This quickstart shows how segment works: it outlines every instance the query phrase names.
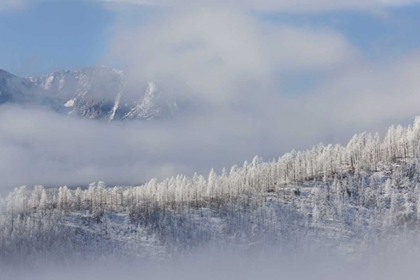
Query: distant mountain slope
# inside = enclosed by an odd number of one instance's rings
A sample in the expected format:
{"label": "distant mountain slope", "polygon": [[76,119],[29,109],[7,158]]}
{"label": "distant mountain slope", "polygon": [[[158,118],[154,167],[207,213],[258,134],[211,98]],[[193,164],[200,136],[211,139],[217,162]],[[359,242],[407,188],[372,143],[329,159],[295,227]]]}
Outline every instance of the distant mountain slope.
{"label": "distant mountain slope", "polygon": [[[30,77],[28,80],[48,91],[60,100],[63,106],[67,107],[71,114],[82,117],[94,119],[101,119],[114,117],[119,115],[124,116],[124,112],[130,109],[123,106],[118,106],[114,111],[118,112],[112,112],[118,96],[122,92],[124,74],[120,71],[104,67],[92,67],[86,68],[79,71],[62,71],[54,72],[46,76],[40,77]],[[124,111],[120,114],[119,111]]]}
{"label": "distant mountain slope", "polygon": [[0,104],[6,103],[29,104],[42,104],[47,105],[56,111],[90,119],[116,120],[135,119],[153,119],[171,115],[174,111],[174,105],[170,105],[168,101],[163,98],[162,93],[154,82],[139,88],[127,87],[127,78],[123,71],[101,66],[96,66],[74,71],[65,70],[54,72],[45,76],[37,77],[21,78],[0,69]]}
{"label": "distant mountain slope", "polygon": [[0,104],[9,103],[21,104],[28,105],[34,105],[38,106],[40,105],[47,106],[55,110],[59,110],[60,105],[47,91],[38,86],[31,82],[26,79],[18,77],[4,70],[0,70]]}

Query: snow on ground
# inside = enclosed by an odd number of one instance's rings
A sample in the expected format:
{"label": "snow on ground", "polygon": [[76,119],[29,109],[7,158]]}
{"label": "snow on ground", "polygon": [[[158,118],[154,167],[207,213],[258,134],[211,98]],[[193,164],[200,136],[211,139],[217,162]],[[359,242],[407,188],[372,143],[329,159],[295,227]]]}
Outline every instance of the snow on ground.
{"label": "snow on ground", "polygon": [[64,105],[66,107],[73,107],[74,105],[74,103],[75,99],[71,99],[67,101]]}

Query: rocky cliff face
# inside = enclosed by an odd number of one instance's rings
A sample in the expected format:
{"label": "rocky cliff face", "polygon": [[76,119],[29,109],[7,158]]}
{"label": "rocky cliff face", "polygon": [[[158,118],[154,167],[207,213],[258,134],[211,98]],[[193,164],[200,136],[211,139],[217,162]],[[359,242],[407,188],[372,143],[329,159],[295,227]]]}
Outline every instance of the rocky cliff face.
{"label": "rocky cliff face", "polygon": [[50,93],[42,88],[36,85],[27,79],[18,77],[4,70],[0,70],[0,104],[8,103],[25,105],[26,106],[46,106],[56,111],[59,111],[61,107],[57,99],[50,95]]}
{"label": "rocky cliff face", "polygon": [[85,68],[77,71],[58,71],[45,76],[25,78],[16,76],[4,70],[0,70],[0,104],[11,103],[23,105],[48,107],[57,112],[71,114],[82,118],[111,120],[157,119],[171,115],[176,111],[176,103],[167,101],[155,83],[150,82],[144,86],[133,90],[133,86],[128,89],[125,74],[121,71],[101,66]]}
{"label": "rocky cliff face", "polygon": [[73,115],[91,119],[104,119],[110,121],[114,120],[137,119],[150,119],[159,118],[167,115],[173,112],[173,105],[169,105],[162,99],[162,95],[156,84],[150,82],[145,89],[129,90],[126,86],[126,75],[121,71],[101,66],[97,66],[75,71],[58,71],[42,77],[31,77],[26,80],[48,92],[62,104],[62,109]]}

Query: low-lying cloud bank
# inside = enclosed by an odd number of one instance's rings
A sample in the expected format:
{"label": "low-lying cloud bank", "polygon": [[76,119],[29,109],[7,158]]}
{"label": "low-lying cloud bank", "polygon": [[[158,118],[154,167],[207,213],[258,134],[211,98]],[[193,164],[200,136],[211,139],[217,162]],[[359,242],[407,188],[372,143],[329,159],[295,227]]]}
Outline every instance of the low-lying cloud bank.
{"label": "low-lying cloud bank", "polygon": [[44,262],[36,265],[16,268],[8,267],[0,268],[0,275],[6,280],[12,279],[17,280],[23,279],[44,280],[56,279],[65,280],[81,279],[104,280],[120,278],[124,279],[177,280],[201,279],[205,280],[218,279],[246,280],[261,279],[317,279],[321,280],[346,279],[357,279],[366,280],[381,279],[386,280],[397,279],[415,279],[420,272],[418,265],[419,255],[415,252],[417,247],[409,244],[401,245],[392,248],[387,244],[381,244],[381,249],[372,251],[366,257],[353,260],[340,256],[337,252],[329,249],[321,250],[314,252],[288,252],[275,249],[264,251],[239,254],[229,249],[215,249],[192,252],[189,256],[165,261],[148,262],[144,261],[139,263],[135,260],[113,260],[112,256],[107,260],[83,261],[85,262],[49,263]]}

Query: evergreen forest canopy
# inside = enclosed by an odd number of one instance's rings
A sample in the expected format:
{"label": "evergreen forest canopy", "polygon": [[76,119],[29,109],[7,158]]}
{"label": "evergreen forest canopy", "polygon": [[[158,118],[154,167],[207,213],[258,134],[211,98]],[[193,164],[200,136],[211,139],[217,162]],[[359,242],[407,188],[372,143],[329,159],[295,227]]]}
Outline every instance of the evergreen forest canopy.
{"label": "evergreen forest canopy", "polygon": [[92,183],[86,188],[71,189],[65,186],[57,188],[45,188],[41,185],[30,189],[25,186],[18,188],[0,199],[0,263],[22,263],[35,260],[92,259],[109,256],[148,259],[160,259],[187,253],[193,249],[205,246],[232,246],[238,250],[263,250],[267,246],[281,250],[318,250],[326,245],[337,248],[349,255],[362,255],[377,243],[386,239],[402,242],[396,238],[398,232],[415,233],[420,220],[420,117],[416,117],[412,126],[391,126],[384,137],[365,133],[355,135],[346,146],[321,144],[306,151],[292,151],[275,160],[264,162],[256,156],[251,163],[245,162],[242,167],[235,166],[218,174],[212,169],[207,177],[196,174],[192,177],[180,175],[159,182],[155,179],[141,186],[121,186],[109,187],[103,182]]}

